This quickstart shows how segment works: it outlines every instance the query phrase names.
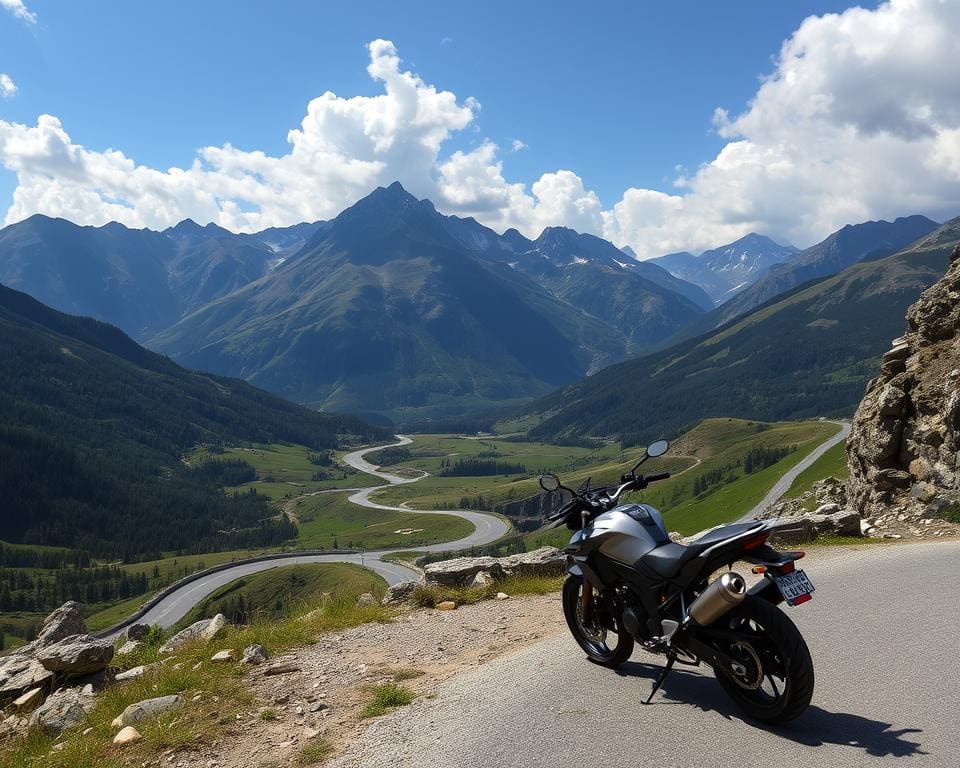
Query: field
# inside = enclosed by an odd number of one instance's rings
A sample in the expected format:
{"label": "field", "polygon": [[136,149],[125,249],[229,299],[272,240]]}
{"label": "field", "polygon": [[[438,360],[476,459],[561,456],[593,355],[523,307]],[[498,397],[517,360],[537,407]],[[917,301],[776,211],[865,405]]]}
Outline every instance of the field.
{"label": "field", "polygon": [[304,446],[287,444],[253,445],[246,447],[232,447],[215,454],[204,448],[197,450],[186,459],[192,464],[209,459],[241,459],[256,468],[257,480],[226,488],[227,492],[254,490],[276,501],[320,490],[367,487],[378,483],[378,479],[339,464],[326,466],[311,462],[312,452]]}
{"label": "field", "polygon": [[[799,474],[783,498],[796,498],[809,491],[814,483],[826,477],[831,476],[845,481],[849,474],[846,458],[846,452],[845,443],[840,443],[830,449],[805,471]],[[814,511],[810,503],[810,511]]]}

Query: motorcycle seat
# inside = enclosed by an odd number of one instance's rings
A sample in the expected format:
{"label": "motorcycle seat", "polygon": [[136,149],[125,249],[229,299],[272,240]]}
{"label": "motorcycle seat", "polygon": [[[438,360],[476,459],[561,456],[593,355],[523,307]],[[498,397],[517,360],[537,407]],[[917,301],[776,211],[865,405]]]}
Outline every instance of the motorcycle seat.
{"label": "motorcycle seat", "polygon": [[762,525],[756,522],[749,522],[722,526],[710,531],[691,543],[686,545],[674,542],[667,542],[653,549],[641,558],[640,563],[664,579],[672,579],[678,575],[683,566],[713,545],[741,535]]}

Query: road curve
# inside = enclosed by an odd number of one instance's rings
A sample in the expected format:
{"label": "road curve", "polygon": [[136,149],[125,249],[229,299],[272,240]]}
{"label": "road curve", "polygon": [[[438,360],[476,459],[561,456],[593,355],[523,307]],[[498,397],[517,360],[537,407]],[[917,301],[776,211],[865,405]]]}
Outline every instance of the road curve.
{"label": "road curve", "polygon": [[787,728],[766,728],[745,719],[720,688],[708,668],[675,668],[649,707],[642,705],[660,668],[661,659],[638,650],[617,672],[589,663],[563,627],[557,598],[557,635],[448,680],[431,699],[417,699],[412,706],[375,722],[332,768],[555,768],[559,766],[595,766],[643,768],[763,767],[790,768],[867,768],[890,765],[937,768],[956,765],[960,704],[960,603],[955,597],[960,541],[931,543],[880,545],[811,551],[803,564],[817,588],[813,601],[795,609],[784,608],[806,638],[816,669],[816,687],[811,707]]}
{"label": "road curve", "polygon": [[744,522],[754,519],[761,512],[781,498],[790,488],[797,476],[807,469],[827,451],[842,441],[846,440],[851,430],[851,423],[842,421],[830,421],[840,427],[840,431],[822,443],[796,465],[781,476],[762,500],[748,512],[734,522]]}
{"label": "road curve", "polygon": [[[371,569],[391,584],[418,578],[417,572],[398,564],[381,560],[385,553],[401,551],[405,548],[394,548],[351,554],[308,555],[300,557],[280,557],[249,563],[242,563],[208,574],[186,584],[167,595],[137,621],[169,627],[177,623],[201,600],[219,588],[239,578],[281,566],[312,563],[348,562]],[[397,447],[410,444],[412,439],[397,434],[398,441],[389,445],[364,448],[345,455],[342,460],[351,467],[386,481],[383,485],[357,490],[348,497],[352,503],[374,509],[423,514],[445,514],[459,517],[472,523],[475,529],[470,535],[454,541],[416,547],[416,551],[441,551],[462,549],[487,544],[500,538],[510,530],[509,524],[499,517],[480,512],[458,510],[440,511],[423,511],[380,504],[369,499],[372,493],[392,485],[414,483],[426,477],[428,472],[416,477],[403,477],[383,471],[363,458],[366,454],[387,447]]]}

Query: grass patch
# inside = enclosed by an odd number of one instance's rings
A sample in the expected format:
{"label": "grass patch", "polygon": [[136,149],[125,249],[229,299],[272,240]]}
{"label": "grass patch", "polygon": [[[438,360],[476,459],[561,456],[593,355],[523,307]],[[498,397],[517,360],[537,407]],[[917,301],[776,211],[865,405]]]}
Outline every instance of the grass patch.
{"label": "grass patch", "polygon": [[261,711],[259,717],[262,721],[269,722],[278,720],[278,716],[276,712],[270,709],[268,709]]}
{"label": "grass patch", "polygon": [[796,498],[811,490],[814,483],[827,477],[831,476],[842,480],[847,478],[849,474],[846,458],[846,448],[845,443],[841,442],[827,451],[815,462],[797,476],[784,498]]}
{"label": "grass patch", "polygon": [[321,738],[303,747],[297,754],[293,762],[299,766],[309,766],[316,765],[323,762],[333,754],[334,748],[330,742]]}
{"label": "grass patch", "polygon": [[[344,494],[326,494],[298,499],[292,512],[300,519],[298,545],[307,548],[331,548],[335,545],[341,548],[365,548],[414,547],[451,541],[464,537],[474,530],[472,524],[460,518],[448,515],[428,515],[364,508],[349,502]],[[373,498],[378,502],[382,499],[378,495]]]}
{"label": "grass patch", "polygon": [[415,693],[408,688],[392,683],[374,686],[371,690],[371,699],[360,712],[360,717],[363,719],[380,716],[386,713],[391,709],[411,703],[415,697]]}
{"label": "grass patch", "polygon": [[392,676],[394,682],[401,682],[423,676],[426,673],[422,670],[414,668],[403,668],[394,672]]}
{"label": "grass patch", "polygon": [[512,596],[549,594],[561,589],[565,576],[545,576],[529,575],[510,577],[483,587],[463,587],[428,584],[418,584],[410,598],[413,603],[421,607],[433,607],[442,601],[452,601],[460,605],[471,604],[494,598],[499,591]]}

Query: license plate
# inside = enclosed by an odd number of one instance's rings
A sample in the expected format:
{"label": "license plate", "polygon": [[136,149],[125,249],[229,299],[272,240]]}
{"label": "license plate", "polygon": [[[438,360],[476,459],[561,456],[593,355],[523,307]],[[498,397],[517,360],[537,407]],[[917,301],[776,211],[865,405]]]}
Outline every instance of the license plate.
{"label": "license plate", "polygon": [[802,602],[804,597],[810,595],[815,589],[811,581],[801,569],[793,572],[779,576],[775,580],[780,593],[788,604],[793,605],[798,601]]}

